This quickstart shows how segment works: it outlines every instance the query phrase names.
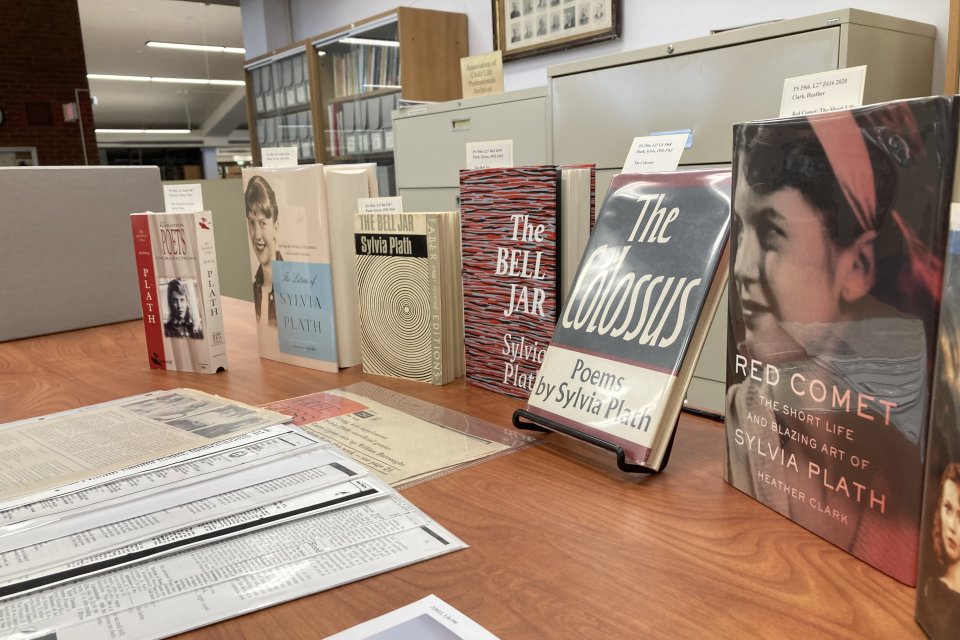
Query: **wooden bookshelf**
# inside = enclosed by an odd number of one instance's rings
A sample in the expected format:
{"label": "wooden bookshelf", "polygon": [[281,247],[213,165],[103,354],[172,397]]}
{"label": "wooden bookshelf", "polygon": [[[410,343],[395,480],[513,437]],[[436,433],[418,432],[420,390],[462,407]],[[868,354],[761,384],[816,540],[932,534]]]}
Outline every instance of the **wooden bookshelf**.
{"label": "wooden bookshelf", "polygon": [[[722,482],[723,433],[721,424],[684,414],[667,471],[652,478],[619,473],[610,455],[557,435],[546,436],[542,444],[405,489],[403,495],[470,545],[468,549],[205,627],[180,637],[194,639],[321,638],[434,593],[503,639],[558,638],[924,638],[913,618],[914,592]],[[362,374],[357,366],[334,375],[258,358],[253,304],[228,298],[223,302],[229,369],[217,376],[149,370],[140,320],[0,344],[0,422],[78,407],[147,391],[187,386],[256,404],[339,387],[363,380],[506,426],[518,402],[457,381],[442,387]]]}
{"label": "wooden bookshelf", "polygon": [[[346,104],[394,94],[408,100],[439,102],[459,98],[461,94],[460,73],[460,58],[468,55],[467,19],[466,14],[406,7],[400,7],[306,39],[247,61],[247,91],[252,153],[255,164],[260,164],[260,146],[283,146],[274,133],[274,123],[270,119],[304,111],[309,112],[310,144],[300,148],[312,148],[312,155],[301,160],[321,162],[376,162],[392,165],[392,149],[357,149],[346,154],[345,130],[360,140],[374,132],[388,140],[390,106],[385,104],[381,110],[382,116],[369,124],[357,122],[346,128],[344,122],[331,120],[331,104],[342,112]],[[306,105],[298,102],[292,107],[265,109],[262,103],[263,83],[256,76],[264,73],[263,69],[285,64],[284,59],[302,53],[305,64],[309,101]],[[394,47],[340,42],[345,38],[360,38],[399,43]],[[340,133],[340,153],[331,152],[330,132]],[[379,83],[363,82],[368,72],[380,79]],[[271,131],[270,141],[264,139],[264,129]],[[380,88],[386,78],[392,79],[387,88]],[[364,91],[364,84],[373,86]]]}

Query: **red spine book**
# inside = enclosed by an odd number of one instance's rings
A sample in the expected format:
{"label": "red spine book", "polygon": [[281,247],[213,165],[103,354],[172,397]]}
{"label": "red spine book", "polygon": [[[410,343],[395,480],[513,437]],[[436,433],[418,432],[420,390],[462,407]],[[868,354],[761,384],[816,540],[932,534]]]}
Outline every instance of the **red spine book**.
{"label": "red spine book", "polygon": [[157,298],[156,281],[154,269],[154,261],[148,216],[131,216],[135,256],[149,361],[151,368],[166,370],[162,323]]}

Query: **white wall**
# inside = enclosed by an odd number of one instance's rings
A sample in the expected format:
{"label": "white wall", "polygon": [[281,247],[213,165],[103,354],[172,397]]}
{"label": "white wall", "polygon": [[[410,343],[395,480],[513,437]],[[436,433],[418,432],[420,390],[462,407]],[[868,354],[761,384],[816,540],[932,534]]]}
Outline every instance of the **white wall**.
{"label": "white wall", "polygon": [[[949,8],[949,0],[804,0],[675,0],[668,2],[653,0],[622,0],[622,34],[621,40],[579,47],[563,52],[538,56],[505,64],[505,89],[509,91],[546,84],[546,67],[564,62],[653,46],[707,35],[710,30],[771,20],[794,18],[849,7],[906,18],[934,25],[938,30],[934,66],[933,92],[942,92]],[[286,11],[288,2],[294,41],[336,29],[374,14],[405,6],[467,13],[471,54],[493,51],[491,0],[272,0],[269,4],[279,11]],[[244,38],[248,58],[265,52],[251,49],[258,43],[247,43],[247,34],[255,30],[255,25],[248,26],[248,21],[263,21],[263,15],[246,9],[248,4],[264,0],[241,0]]]}

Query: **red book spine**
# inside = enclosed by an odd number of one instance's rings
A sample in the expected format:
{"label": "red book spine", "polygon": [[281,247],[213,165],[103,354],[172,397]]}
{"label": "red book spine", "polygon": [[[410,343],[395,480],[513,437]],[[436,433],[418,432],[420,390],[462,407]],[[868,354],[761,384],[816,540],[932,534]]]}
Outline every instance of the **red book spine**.
{"label": "red book spine", "polygon": [[132,215],[131,220],[133,233],[135,257],[142,307],[148,357],[151,369],[166,369],[162,325],[157,290],[153,253],[148,215]]}

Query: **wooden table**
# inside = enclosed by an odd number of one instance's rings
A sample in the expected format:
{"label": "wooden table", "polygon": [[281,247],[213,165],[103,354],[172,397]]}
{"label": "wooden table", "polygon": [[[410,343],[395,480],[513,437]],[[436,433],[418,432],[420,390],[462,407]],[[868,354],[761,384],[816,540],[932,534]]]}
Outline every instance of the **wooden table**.
{"label": "wooden table", "polygon": [[[559,435],[545,436],[546,443],[406,489],[404,495],[470,545],[469,549],[206,627],[181,637],[197,639],[321,638],[434,593],[503,639],[526,638],[923,638],[913,618],[914,592],[723,483],[722,476],[723,434],[721,424],[684,414],[667,471],[651,478],[618,473],[612,455]],[[338,387],[364,380],[506,426],[519,403],[457,381],[443,387],[363,375],[357,367],[334,375],[259,359],[251,303],[224,300],[229,371],[214,376],[149,370],[141,322],[137,321],[0,344],[0,422],[29,417],[158,389],[191,387],[256,404]]]}

